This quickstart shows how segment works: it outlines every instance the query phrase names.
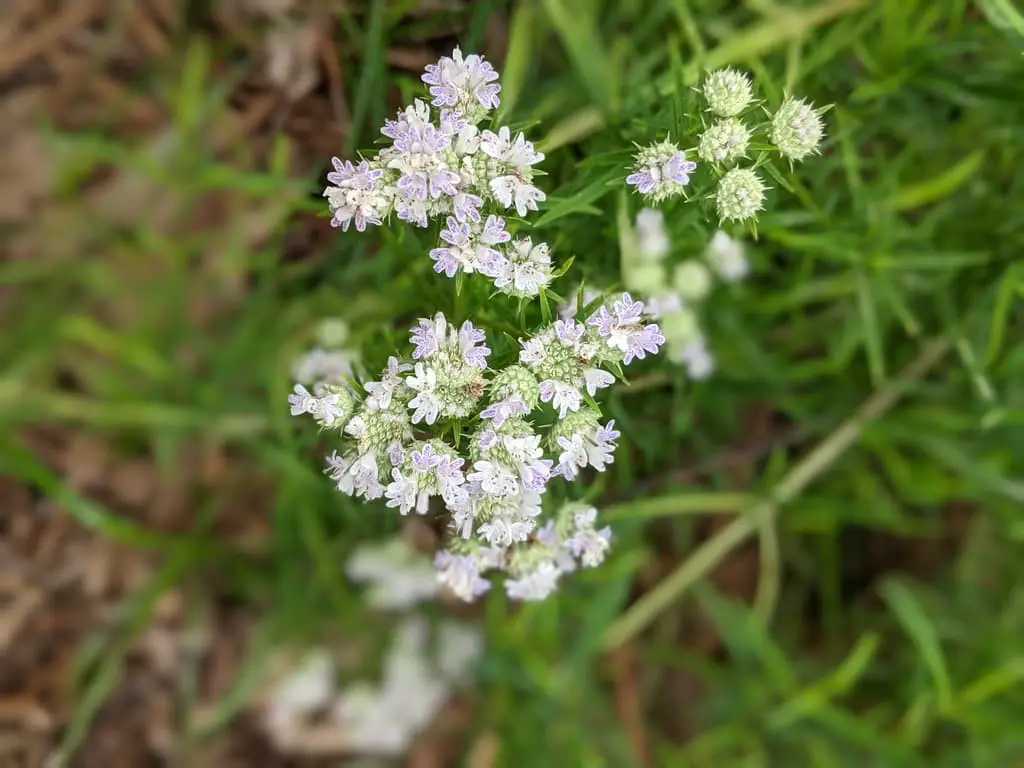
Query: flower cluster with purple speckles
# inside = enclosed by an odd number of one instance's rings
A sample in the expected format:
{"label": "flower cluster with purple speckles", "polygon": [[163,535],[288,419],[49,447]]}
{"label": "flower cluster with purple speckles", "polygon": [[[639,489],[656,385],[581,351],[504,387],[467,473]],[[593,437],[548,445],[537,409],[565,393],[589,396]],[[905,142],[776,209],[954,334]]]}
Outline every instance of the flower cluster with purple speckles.
{"label": "flower cluster with purple speckles", "polygon": [[[604,420],[594,397],[614,383],[622,368],[658,353],[666,339],[643,303],[625,293],[601,297],[518,338],[518,352],[496,366],[486,331],[470,320],[455,323],[441,312],[420,319],[410,330],[408,354],[391,358],[376,381],[298,383],[289,399],[292,415],[310,414],[321,427],[341,434],[341,444],[327,459],[327,472],[342,493],[368,501],[381,500],[402,515],[443,512],[449,532],[447,545],[435,558],[439,583],[468,602],[491,589],[490,572],[504,572],[507,596],[517,600],[540,600],[552,593],[565,573],[601,564],[610,545],[611,530],[598,524],[596,508],[578,503],[553,503],[556,512],[545,514],[544,503],[554,482],[567,485],[589,470],[603,472],[613,461],[620,434],[612,420]],[[420,228],[437,221],[439,242],[428,252],[435,272],[449,277],[483,275],[499,293],[520,299],[543,298],[553,275],[549,245],[512,231],[522,222],[507,219],[510,209],[523,218],[546,197],[533,183],[535,166],[544,157],[523,134],[477,127],[499,104],[498,74],[482,57],[456,51],[427,68],[422,78],[429,88],[431,103],[417,99],[380,130],[392,142],[373,157],[356,162],[335,160],[325,193],[336,225],[344,231],[382,225],[391,216]],[[689,165],[669,159],[671,174],[685,174]]]}
{"label": "flower cluster with purple speckles", "polygon": [[[692,151],[711,169],[717,187],[713,196],[720,222],[753,222],[764,207],[767,188],[756,170],[768,160],[769,153],[763,149],[756,149],[757,158],[751,166],[740,165],[758,146],[769,147],[792,165],[818,153],[825,133],[822,117],[825,111],[802,99],[787,97],[772,116],[765,136],[760,126],[749,127],[742,119],[743,115],[758,103],[751,80],[746,74],[731,67],[709,72],[699,89],[709,115]],[[697,163],[687,158],[687,152],[671,141],[665,140],[638,149],[626,183],[653,206],[675,197],[686,197],[690,176],[697,168]]]}
{"label": "flower cluster with purple speckles", "polygon": [[412,225],[426,228],[433,219],[444,223],[437,247],[429,251],[436,272],[453,278],[460,272],[490,277],[499,292],[520,297],[533,297],[553,279],[548,246],[525,237],[513,239],[504,217],[511,211],[523,218],[547,198],[534,183],[535,165],[545,158],[526,137],[503,126],[493,130],[478,127],[500,103],[498,73],[479,55],[464,56],[457,47],[451,56],[427,66],[421,80],[429,86],[430,104],[418,98],[381,127],[380,133],[392,142],[373,157],[353,161],[334,158],[325,193],[336,227],[364,231],[368,225],[380,226],[392,215]]}
{"label": "flower cluster with purple speckles", "polygon": [[[665,340],[657,324],[650,322],[644,304],[624,293],[599,305],[582,321],[569,317],[561,318],[519,342],[518,360],[498,370],[490,369],[486,333],[468,321],[456,326],[441,313],[420,320],[410,331],[411,352],[404,361],[392,356],[378,380],[365,382],[363,398],[351,387],[320,383],[313,391],[298,383],[289,399],[292,415],[310,414],[321,426],[341,432],[344,444],[328,457],[328,473],[342,493],[370,501],[383,498],[402,515],[429,513],[432,499],[440,499],[448,518],[452,541],[436,558],[439,580],[460,598],[471,601],[491,587],[483,575],[490,570],[507,571],[506,590],[512,599],[541,600],[555,588],[559,576],[580,566],[594,567],[602,561],[610,540],[610,528],[595,529],[596,510],[570,503],[541,525],[543,498],[552,480],[572,480],[589,467],[601,473],[612,463],[620,434],[612,420],[604,423],[591,398],[616,380],[610,370],[657,353]],[[460,449],[441,437],[454,422],[464,429]],[[546,406],[552,422],[543,428],[535,416]]]}

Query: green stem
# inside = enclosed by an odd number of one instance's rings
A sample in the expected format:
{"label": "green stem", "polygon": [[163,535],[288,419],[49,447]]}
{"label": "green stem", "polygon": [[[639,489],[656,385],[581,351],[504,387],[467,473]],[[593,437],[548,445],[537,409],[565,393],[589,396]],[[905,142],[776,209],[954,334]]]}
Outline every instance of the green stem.
{"label": "green stem", "polygon": [[809,484],[832,465],[858,438],[866,424],[887,412],[900,398],[909,384],[922,376],[943,358],[950,348],[947,339],[934,339],[925,345],[920,355],[902,371],[900,375],[866,401],[856,413],[837,428],[778,483],[767,501],[756,503],[743,512],[724,529],[707,541],[660,584],[644,596],[607,628],[602,639],[602,649],[611,650],[627,642],[641,632],[667,607],[712,570],[735,548],[744,542],[763,525],[769,524],[780,507],[796,498]]}

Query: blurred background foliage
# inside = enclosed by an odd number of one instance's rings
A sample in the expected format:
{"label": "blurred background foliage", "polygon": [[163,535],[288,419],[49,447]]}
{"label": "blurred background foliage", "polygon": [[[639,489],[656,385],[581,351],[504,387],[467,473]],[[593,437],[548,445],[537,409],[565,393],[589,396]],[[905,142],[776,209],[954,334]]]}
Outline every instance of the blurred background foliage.
{"label": "blurred background foliage", "polygon": [[[605,401],[624,434],[618,464],[585,492],[617,528],[612,559],[543,604],[511,609],[498,594],[467,613],[487,628],[478,687],[411,750],[411,765],[1008,766],[1024,762],[1024,312],[1024,15],[1008,0],[500,0],[108,2],[9,3],[0,63],[0,219],[5,249],[0,265],[0,504],[0,755],[32,765],[57,751],[73,765],[292,765],[267,747],[251,712],[274,649],[322,641],[371,648],[388,624],[368,611],[341,567],[355,544],[399,530],[397,516],[341,498],[319,472],[326,441],[288,416],[289,367],[325,316],[346,318],[371,370],[401,344],[410,318],[454,305],[452,285],[429,271],[428,238],[405,229],[344,236],[330,229],[320,193],[330,156],[372,147],[378,124],[418,88],[418,71],[456,44],[486,54],[503,74],[501,120],[526,128],[544,151],[548,200],[534,224],[572,269],[554,289],[569,294],[578,278],[610,287],[619,279],[619,237],[639,206],[622,188],[633,142],[691,135],[700,109],[692,89],[706,69],[730,64],[750,70],[770,106],[790,92],[830,105],[825,156],[802,165],[790,190],[777,184],[750,248],[751,279],[716,294],[702,318],[720,365],[713,379],[694,384],[668,363],[651,363]],[[677,260],[696,254],[712,232],[698,201],[665,207]],[[460,309],[485,311],[486,295],[469,293]]]}

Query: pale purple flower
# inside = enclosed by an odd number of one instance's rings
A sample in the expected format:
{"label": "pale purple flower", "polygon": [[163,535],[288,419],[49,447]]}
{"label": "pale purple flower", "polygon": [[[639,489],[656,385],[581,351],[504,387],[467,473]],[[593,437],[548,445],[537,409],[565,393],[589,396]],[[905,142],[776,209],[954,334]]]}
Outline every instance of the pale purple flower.
{"label": "pale purple flower", "polygon": [[413,359],[429,358],[437,352],[440,344],[444,341],[447,325],[446,321],[440,313],[434,319],[420,318],[416,327],[412,328],[410,332],[410,342],[414,345]]}
{"label": "pale purple flower", "polygon": [[462,485],[465,481],[464,475],[461,469],[464,463],[464,459],[460,457],[453,457],[441,455],[435,467],[435,473],[442,491],[449,487]]}
{"label": "pale purple flower", "polygon": [[331,157],[331,163],[335,170],[327,174],[327,181],[341,188],[367,191],[375,188],[383,173],[383,169],[377,168],[372,169],[367,161],[363,160],[356,166],[350,161],[342,161],[336,157]]}
{"label": "pale purple flower", "polygon": [[495,427],[500,428],[507,420],[520,416],[524,416],[529,413],[529,409],[521,397],[513,395],[505,399],[494,403],[482,410],[480,414],[481,418],[492,420]]}
{"label": "pale purple flower", "polygon": [[644,306],[642,302],[634,300],[628,293],[623,293],[620,298],[614,301],[611,313],[606,306],[602,306],[588,318],[588,324],[595,327],[598,333],[610,347],[620,350],[624,354],[623,363],[628,364],[634,359],[644,359],[647,353],[656,354],[659,348],[665,341],[659,326],[653,323],[645,325],[641,323]]}
{"label": "pale purple flower", "polygon": [[440,464],[443,458],[430,443],[425,443],[421,449],[411,451],[411,462],[413,467],[417,472],[424,473],[429,472]]}
{"label": "pale purple flower", "polygon": [[637,154],[633,171],[626,178],[626,183],[635,187],[638,192],[647,197],[654,203],[658,203],[671,197],[682,194],[690,179],[689,174],[696,169],[696,163],[687,160],[685,152],[669,141],[664,141],[641,149]]}
{"label": "pale purple flower", "polygon": [[500,85],[495,82],[499,77],[489,62],[475,53],[464,57],[460,49],[455,47],[451,57],[443,57],[435,64],[427,65],[421,78],[429,87],[433,105],[440,107],[464,107],[470,98],[486,109],[496,108],[499,104]]}
{"label": "pale purple flower", "polygon": [[623,363],[628,365],[635,359],[644,359],[648,353],[653,355],[657,354],[659,349],[665,342],[665,338],[657,324],[653,323],[645,325],[641,330],[628,334],[627,343]]}
{"label": "pale purple flower", "polygon": [[541,402],[550,403],[559,413],[560,418],[564,418],[569,411],[578,411],[582,405],[583,399],[582,394],[578,388],[573,385],[550,379],[540,382],[539,389]]}
{"label": "pale purple flower", "polygon": [[486,368],[486,360],[491,351],[485,344],[486,336],[483,330],[475,328],[471,322],[467,320],[463,324],[458,333],[459,346],[466,363],[482,369]]}
{"label": "pale purple flower", "polygon": [[650,194],[654,189],[660,178],[660,170],[656,168],[644,168],[631,174],[626,177],[626,183],[636,187],[639,192],[643,194]]}
{"label": "pale purple flower", "polygon": [[479,210],[483,203],[483,199],[474,194],[462,191],[455,193],[452,203],[452,207],[456,218],[460,221],[464,221],[471,220],[475,222],[480,222],[480,215]]}
{"label": "pale purple flower", "polygon": [[580,343],[586,328],[580,323],[572,319],[560,319],[555,321],[554,326],[556,337],[567,346],[571,347],[575,347]]}
{"label": "pale purple flower", "polygon": [[690,178],[689,174],[693,172],[696,168],[696,163],[686,159],[685,152],[680,151],[675,153],[663,167],[663,171],[664,177],[678,185],[683,186],[689,183]]}

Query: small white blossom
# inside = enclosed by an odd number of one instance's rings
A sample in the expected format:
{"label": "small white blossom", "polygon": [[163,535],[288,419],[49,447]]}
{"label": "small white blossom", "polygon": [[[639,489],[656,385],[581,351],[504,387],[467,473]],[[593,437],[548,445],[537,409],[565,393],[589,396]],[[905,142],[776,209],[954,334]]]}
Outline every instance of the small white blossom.
{"label": "small white blossom", "polygon": [[719,230],[715,234],[709,243],[705,253],[706,258],[719,278],[727,282],[738,282],[746,277],[750,269],[749,264],[744,254],[744,247],[742,242]]}
{"label": "small white blossom", "polygon": [[644,208],[637,213],[635,228],[638,252],[643,258],[658,261],[662,260],[671,250],[671,241],[665,228],[663,215],[658,209]]}
{"label": "small white blossom", "polygon": [[514,296],[525,298],[537,296],[542,288],[546,287],[551,282],[552,272],[548,245],[544,243],[534,244],[529,237],[517,239],[509,244],[505,250],[506,259],[500,272],[495,278],[495,286],[504,293]]}
{"label": "small white blossom", "polygon": [[366,599],[369,606],[383,610],[403,610],[434,598],[439,588],[432,563],[429,558],[416,552],[400,536],[379,545],[364,545],[353,552],[346,563],[346,572],[352,580],[369,585]]}

